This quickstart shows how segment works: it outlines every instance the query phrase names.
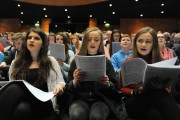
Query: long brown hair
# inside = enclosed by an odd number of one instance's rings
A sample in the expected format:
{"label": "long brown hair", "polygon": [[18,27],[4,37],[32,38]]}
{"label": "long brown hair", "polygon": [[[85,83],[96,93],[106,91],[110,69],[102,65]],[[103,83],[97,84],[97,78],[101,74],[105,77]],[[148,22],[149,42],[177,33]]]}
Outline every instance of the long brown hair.
{"label": "long brown hair", "polygon": [[103,35],[100,29],[96,27],[92,27],[94,28],[87,28],[84,33],[84,37],[82,43],[83,48],[82,46],[78,54],[78,55],[82,55],[86,56],[87,54],[87,49],[88,39],[90,32],[98,31],[97,32],[99,33],[101,42],[97,53],[100,55],[104,54],[104,50],[103,39]]}
{"label": "long brown hair", "polygon": [[145,27],[141,29],[136,33],[136,35],[134,39],[133,46],[132,57],[135,58],[140,57],[140,54],[138,52],[136,42],[140,35],[144,34],[145,33],[149,33],[151,34],[153,38],[153,42],[152,49],[149,55],[148,56],[152,64],[153,63],[158,62],[162,60],[161,57],[159,48],[157,34],[156,32],[153,28],[149,27]]}
{"label": "long brown hair", "polygon": [[26,37],[22,44],[20,52],[16,58],[14,63],[14,67],[11,75],[10,76],[11,78],[16,79],[26,79],[26,73],[33,61],[29,50],[27,48],[27,40],[31,32],[37,33],[41,38],[43,43],[38,55],[39,68],[38,71],[38,82],[42,82],[47,81],[47,79],[50,73],[50,69],[53,69],[55,71],[49,58],[47,52],[48,54],[48,40],[46,35],[41,29],[37,28],[31,28],[27,34],[26,33]]}

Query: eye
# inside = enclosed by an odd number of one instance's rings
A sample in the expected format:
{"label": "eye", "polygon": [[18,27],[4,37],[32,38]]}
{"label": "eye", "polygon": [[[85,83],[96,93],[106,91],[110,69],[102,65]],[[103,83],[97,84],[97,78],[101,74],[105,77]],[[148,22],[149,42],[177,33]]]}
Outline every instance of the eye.
{"label": "eye", "polygon": [[153,43],[150,41],[146,41],[147,44]]}
{"label": "eye", "polygon": [[33,36],[28,36],[27,40],[28,38],[28,40],[33,38],[31,37]]}
{"label": "eye", "polygon": [[88,41],[91,41],[91,38],[88,38]]}
{"label": "eye", "polygon": [[40,38],[38,37],[34,37],[35,40],[40,40]]}
{"label": "eye", "polygon": [[98,42],[100,40],[97,38],[95,38],[95,41]]}
{"label": "eye", "polygon": [[137,41],[137,42],[142,43],[144,42],[142,41],[144,40],[140,39],[138,40]]}

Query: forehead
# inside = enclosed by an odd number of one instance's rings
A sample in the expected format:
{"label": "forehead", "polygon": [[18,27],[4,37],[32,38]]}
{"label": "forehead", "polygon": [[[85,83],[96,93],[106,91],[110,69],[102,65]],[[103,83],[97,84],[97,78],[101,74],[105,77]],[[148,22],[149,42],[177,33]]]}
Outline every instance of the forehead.
{"label": "forehead", "polygon": [[39,36],[40,38],[39,34],[38,34],[34,32],[30,32],[28,36]]}
{"label": "forehead", "polygon": [[149,40],[153,40],[153,36],[149,33],[144,33],[140,35],[137,39]]}
{"label": "forehead", "polygon": [[56,35],[56,37],[62,37],[63,39],[63,36],[61,35]]}
{"label": "forehead", "polygon": [[97,31],[93,31],[89,33],[89,37],[100,37],[100,35]]}
{"label": "forehead", "polygon": [[158,36],[164,36],[164,34],[160,33],[158,34],[156,35]]}

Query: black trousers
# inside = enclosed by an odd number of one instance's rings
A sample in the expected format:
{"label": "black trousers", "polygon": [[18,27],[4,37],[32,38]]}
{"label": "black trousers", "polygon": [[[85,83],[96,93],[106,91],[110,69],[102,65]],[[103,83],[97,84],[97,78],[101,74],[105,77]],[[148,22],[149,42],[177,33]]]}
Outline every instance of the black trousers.
{"label": "black trousers", "polygon": [[43,102],[35,98],[27,89],[24,85],[23,83],[14,83],[10,85],[6,88],[6,89],[0,92],[0,119],[3,120],[42,120],[54,120],[55,118],[55,113],[53,109],[52,103],[50,100],[46,102]]}

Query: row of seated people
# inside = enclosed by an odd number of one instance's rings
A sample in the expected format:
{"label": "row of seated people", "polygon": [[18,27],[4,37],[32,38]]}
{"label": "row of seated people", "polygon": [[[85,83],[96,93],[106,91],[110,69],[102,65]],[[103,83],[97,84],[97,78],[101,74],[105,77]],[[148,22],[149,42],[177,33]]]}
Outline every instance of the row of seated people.
{"label": "row of seated people", "polygon": [[[110,60],[107,59],[106,64],[106,76],[101,77],[100,82],[81,82],[79,81],[85,77],[85,73],[77,68],[74,59],[70,66],[66,84],[64,80],[57,61],[52,57],[47,55],[48,49],[47,36],[42,30],[36,29],[31,29],[26,36],[25,42],[22,43],[22,48],[15,61],[12,62],[9,71],[9,76],[10,80],[24,79],[41,90],[46,91],[53,91],[57,96],[52,99],[52,101],[43,102],[39,101],[32,96],[22,84],[13,84],[3,90],[0,96],[0,114],[3,120],[38,119],[42,119],[53,120],[58,119],[54,113],[58,110],[56,105],[59,105],[60,114],[63,120],[65,113],[70,120],[93,120],[122,119],[122,111],[118,111],[116,107],[122,106],[122,98],[126,92],[122,90],[128,88],[130,91],[130,97],[124,102],[128,117],[124,115],[124,119],[146,119],[171,120],[169,119],[177,120],[180,118],[179,113],[180,113],[180,109],[169,92],[167,92],[164,87],[156,89],[154,86],[149,86],[148,90],[143,90],[143,88],[136,85],[132,85],[125,88],[124,86],[118,85],[115,72]],[[143,59],[148,63],[154,63],[160,61],[161,57],[158,47],[157,34],[152,28],[147,27],[141,29],[136,35],[134,39],[133,49],[131,58],[139,57]],[[77,55],[82,55],[87,56],[104,54],[104,48],[101,31],[97,28],[90,28],[85,31],[84,39],[82,45],[85,47],[82,47]],[[15,90],[17,94],[12,94]],[[13,97],[15,100],[8,99]],[[178,83],[176,88],[179,88]],[[55,98],[57,98],[57,103]]]}

